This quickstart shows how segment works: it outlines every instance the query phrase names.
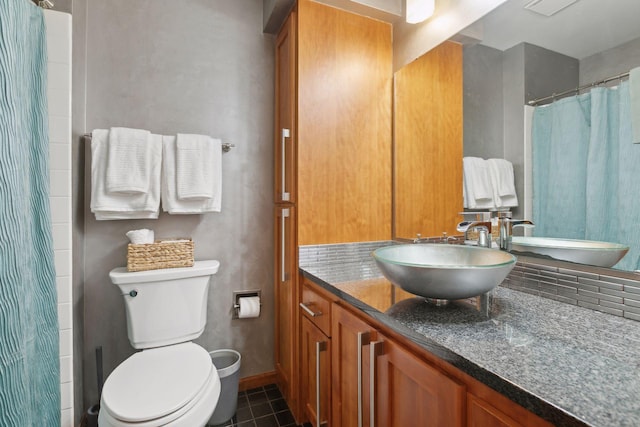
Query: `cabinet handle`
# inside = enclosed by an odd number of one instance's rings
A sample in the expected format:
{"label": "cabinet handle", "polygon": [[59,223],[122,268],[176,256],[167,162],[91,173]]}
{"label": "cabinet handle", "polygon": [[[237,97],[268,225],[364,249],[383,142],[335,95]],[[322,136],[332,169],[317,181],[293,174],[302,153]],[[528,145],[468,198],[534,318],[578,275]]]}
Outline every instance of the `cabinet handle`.
{"label": "cabinet handle", "polygon": [[281,175],[282,183],[281,181],[282,195],[282,201],[290,201],[290,194],[286,190],[286,138],[290,138],[290,130],[284,127],[281,131]]}
{"label": "cabinet handle", "polygon": [[362,379],[363,369],[362,362],[363,350],[363,346],[368,344],[370,341],[370,332],[358,332],[357,337],[357,351],[358,355],[357,366],[357,372],[358,376],[357,381],[357,391],[358,419],[358,427],[363,427],[363,383]]}
{"label": "cabinet handle", "polygon": [[281,282],[286,282],[286,270],[285,272],[286,266],[286,237],[285,224],[286,218],[288,218],[290,214],[289,208],[284,208],[286,209],[282,209],[281,220]]}
{"label": "cabinet handle", "polygon": [[301,302],[300,304],[299,302],[299,306],[305,311],[312,317],[317,317],[322,315],[324,313],[320,312],[315,312],[312,310],[305,304]]}
{"label": "cabinet handle", "polygon": [[376,341],[371,343],[370,354],[370,421],[370,427],[375,427],[375,408],[376,402],[375,398],[376,384],[376,359],[381,353],[383,341]]}
{"label": "cabinet handle", "polygon": [[321,390],[320,381],[321,377],[320,370],[320,353],[327,350],[327,341],[322,341],[320,342],[316,342],[316,427],[321,427],[322,423],[321,418]]}

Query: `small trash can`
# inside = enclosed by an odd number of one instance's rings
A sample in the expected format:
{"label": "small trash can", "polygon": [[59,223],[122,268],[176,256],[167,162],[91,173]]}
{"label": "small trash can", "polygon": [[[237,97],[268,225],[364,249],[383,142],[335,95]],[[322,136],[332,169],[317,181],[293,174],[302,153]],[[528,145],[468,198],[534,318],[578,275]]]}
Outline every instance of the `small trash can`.
{"label": "small trash can", "polygon": [[215,410],[209,421],[209,424],[216,425],[225,423],[233,417],[236,412],[240,369],[241,363],[241,356],[239,352],[229,349],[222,349],[209,352],[213,363],[217,370],[221,383],[221,390],[219,399]]}

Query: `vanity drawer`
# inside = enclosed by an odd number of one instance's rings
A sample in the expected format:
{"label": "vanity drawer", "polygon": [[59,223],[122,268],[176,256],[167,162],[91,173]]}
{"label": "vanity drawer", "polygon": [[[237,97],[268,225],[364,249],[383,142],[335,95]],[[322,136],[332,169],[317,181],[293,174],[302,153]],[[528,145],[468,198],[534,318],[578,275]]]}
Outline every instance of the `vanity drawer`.
{"label": "vanity drawer", "polygon": [[301,314],[306,317],[322,331],[326,336],[330,336],[331,322],[331,300],[329,296],[325,296],[320,288],[306,280],[304,280],[302,284],[301,301],[299,305]]}

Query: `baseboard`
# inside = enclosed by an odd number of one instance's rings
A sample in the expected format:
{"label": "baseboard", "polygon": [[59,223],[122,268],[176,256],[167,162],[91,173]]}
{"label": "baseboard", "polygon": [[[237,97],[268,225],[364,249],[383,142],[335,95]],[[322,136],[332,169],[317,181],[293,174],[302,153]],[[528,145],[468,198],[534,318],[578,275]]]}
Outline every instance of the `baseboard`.
{"label": "baseboard", "polygon": [[276,383],[276,371],[271,371],[248,377],[242,378],[239,381],[239,391],[243,391],[267,385]]}

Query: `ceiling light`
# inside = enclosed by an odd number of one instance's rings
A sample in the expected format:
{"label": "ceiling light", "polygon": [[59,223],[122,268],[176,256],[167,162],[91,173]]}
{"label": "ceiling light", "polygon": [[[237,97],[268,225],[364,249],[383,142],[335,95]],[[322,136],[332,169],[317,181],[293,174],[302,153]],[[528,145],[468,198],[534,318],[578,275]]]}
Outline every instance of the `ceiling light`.
{"label": "ceiling light", "polygon": [[406,22],[412,24],[419,23],[426,20],[433,15],[435,7],[435,0],[406,0]]}

